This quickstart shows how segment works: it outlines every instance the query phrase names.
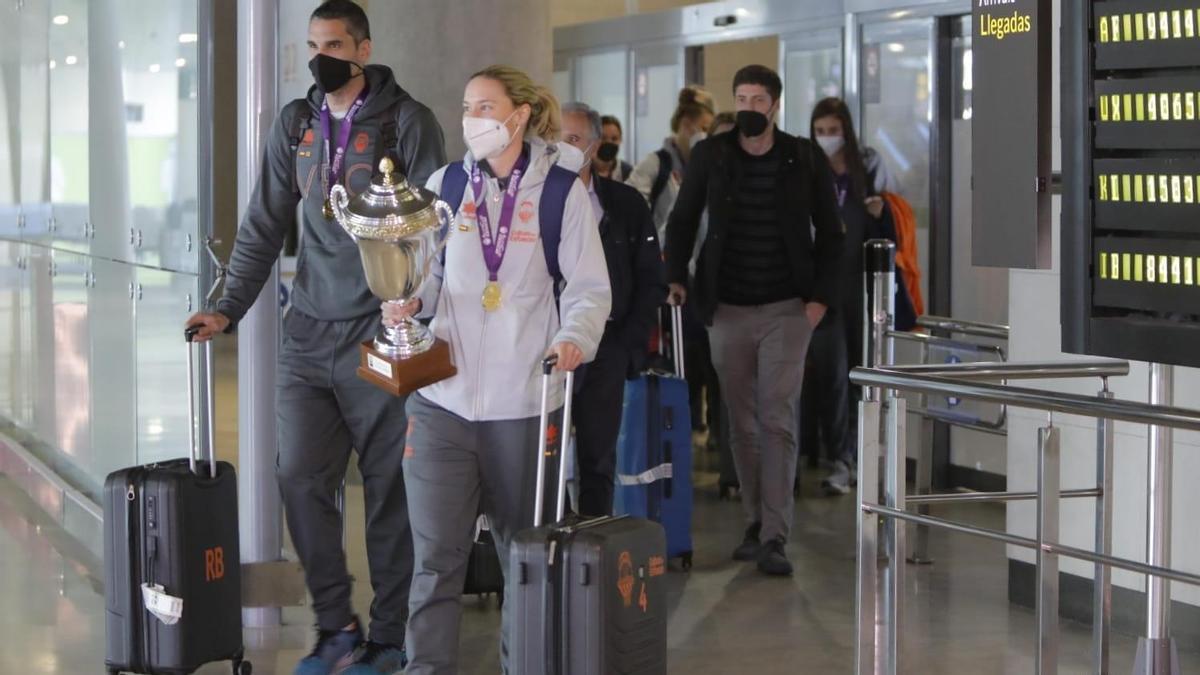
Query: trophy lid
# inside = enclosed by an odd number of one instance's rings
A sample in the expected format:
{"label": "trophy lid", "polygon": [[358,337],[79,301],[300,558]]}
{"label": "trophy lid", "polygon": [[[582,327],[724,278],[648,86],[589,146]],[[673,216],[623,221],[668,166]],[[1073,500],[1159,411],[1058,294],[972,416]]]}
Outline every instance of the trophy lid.
{"label": "trophy lid", "polygon": [[382,240],[399,240],[427,229],[440,227],[435,208],[436,196],[428,190],[411,185],[403,174],[394,171],[394,162],[385,156],[379,163],[379,173],[372,180],[368,189],[352,198],[338,216],[341,225],[355,238]]}

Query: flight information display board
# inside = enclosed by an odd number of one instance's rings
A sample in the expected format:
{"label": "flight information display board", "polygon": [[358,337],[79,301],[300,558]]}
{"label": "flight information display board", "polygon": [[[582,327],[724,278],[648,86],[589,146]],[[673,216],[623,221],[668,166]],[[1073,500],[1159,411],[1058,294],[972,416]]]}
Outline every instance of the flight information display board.
{"label": "flight information display board", "polygon": [[1200,0],[1093,0],[1063,3],[1062,84],[1063,165],[1062,280],[1062,322],[1064,351],[1200,367]]}

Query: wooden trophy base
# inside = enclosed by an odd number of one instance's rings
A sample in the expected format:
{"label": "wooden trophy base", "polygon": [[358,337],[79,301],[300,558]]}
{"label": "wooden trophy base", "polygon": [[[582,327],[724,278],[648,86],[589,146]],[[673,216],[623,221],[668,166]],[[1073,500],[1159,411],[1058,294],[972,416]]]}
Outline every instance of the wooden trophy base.
{"label": "wooden trophy base", "polygon": [[364,341],[360,346],[361,364],[357,371],[358,376],[395,396],[403,396],[424,387],[456,375],[457,371],[452,363],[450,346],[445,341],[437,339],[432,348],[423,353],[403,359],[385,355],[375,349],[373,340]]}

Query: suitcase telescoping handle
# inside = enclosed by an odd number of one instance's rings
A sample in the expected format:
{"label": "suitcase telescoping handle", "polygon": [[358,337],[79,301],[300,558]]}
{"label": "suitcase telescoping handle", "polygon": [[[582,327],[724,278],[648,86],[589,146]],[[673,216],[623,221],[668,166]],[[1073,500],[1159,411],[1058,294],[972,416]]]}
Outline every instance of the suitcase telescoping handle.
{"label": "suitcase telescoping handle", "polygon": [[[543,372],[539,432],[539,440],[534,521],[534,527],[540,527],[543,523],[546,463],[550,422],[549,399],[553,368],[557,363],[557,356],[552,355],[544,359],[542,363]],[[567,440],[570,432],[574,381],[574,372],[567,371],[566,376],[562,423],[560,436],[560,458],[556,497],[556,523],[565,517],[566,490],[566,455],[568,447]]]}
{"label": "suitcase telescoping handle", "polygon": [[[671,330],[672,343],[670,359],[673,365],[675,377],[679,379],[685,379],[683,326],[682,311],[682,304],[668,304],[671,314],[672,325]],[[656,312],[659,325],[659,355],[665,358],[665,341],[662,337],[662,321],[661,312]]]}
{"label": "suitcase telescoping handle", "polygon": [[215,454],[215,437],[213,420],[214,400],[212,344],[211,340],[203,342],[206,389],[206,412],[198,414],[195,399],[195,371],[192,346],[195,342],[194,338],[199,332],[201,326],[190,326],[185,331],[185,339],[188,344],[188,357],[187,382],[189,417],[189,466],[192,473],[199,476],[200,456],[197,427],[195,421],[198,416],[200,420],[199,425],[204,431],[209,451],[209,460],[210,476],[214,478],[218,475]]}

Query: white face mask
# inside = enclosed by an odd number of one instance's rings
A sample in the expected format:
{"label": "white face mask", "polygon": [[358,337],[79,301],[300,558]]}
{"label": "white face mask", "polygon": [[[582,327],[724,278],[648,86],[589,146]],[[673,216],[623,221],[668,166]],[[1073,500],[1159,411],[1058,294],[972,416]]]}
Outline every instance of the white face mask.
{"label": "white face mask", "polygon": [[828,157],[832,157],[844,147],[845,141],[844,136],[825,136],[817,135],[816,140]]}
{"label": "white face mask", "polygon": [[515,111],[503,121],[485,117],[463,117],[463,138],[476,162],[492,158],[504,152],[512,142],[512,136],[506,125],[508,120],[517,113]]}
{"label": "white face mask", "polygon": [[[587,158],[586,152],[569,143],[562,141],[557,144],[558,156],[557,165],[572,172],[577,173],[581,172],[591,161]],[[591,144],[587,147],[590,151]]]}
{"label": "white face mask", "polygon": [[689,141],[689,148],[693,148],[699,143],[704,140],[708,138],[708,134],[703,131],[699,131],[692,135]]}

